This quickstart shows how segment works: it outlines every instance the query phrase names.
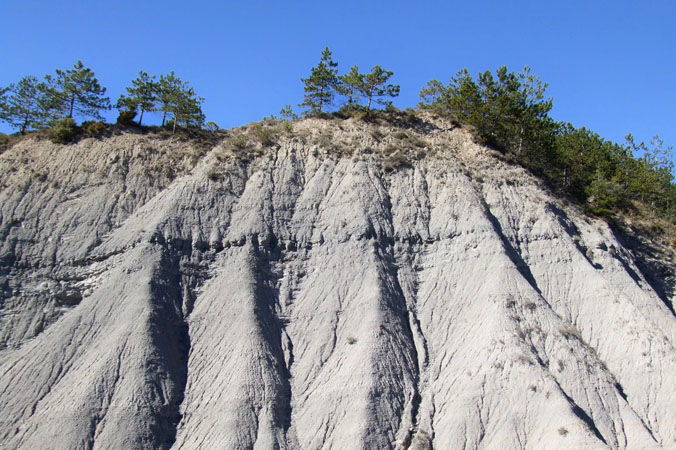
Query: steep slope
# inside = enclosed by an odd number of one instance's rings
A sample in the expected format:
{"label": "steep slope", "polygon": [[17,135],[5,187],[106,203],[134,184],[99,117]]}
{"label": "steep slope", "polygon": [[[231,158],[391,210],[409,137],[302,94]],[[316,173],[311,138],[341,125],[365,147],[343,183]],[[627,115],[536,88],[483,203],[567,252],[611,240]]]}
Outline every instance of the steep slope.
{"label": "steep slope", "polygon": [[0,441],[6,448],[459,448],[671,448],[676,446],[676,419],[670,406],[676,403],[676,317],[642,275],[630,253],[604,222],[589,218],[553,196],[524,170],[501,161],[492,150],[477,146],[463,129],[421,114],[381,123],[306,119],[279,133],[272,148],[262,148],[259,127],[234,130],[206,154],[187,142],[126,134],[101,141],[86,139],[70,147],[25,140],[1,156],[2,322],[3,351],[0,355]]}

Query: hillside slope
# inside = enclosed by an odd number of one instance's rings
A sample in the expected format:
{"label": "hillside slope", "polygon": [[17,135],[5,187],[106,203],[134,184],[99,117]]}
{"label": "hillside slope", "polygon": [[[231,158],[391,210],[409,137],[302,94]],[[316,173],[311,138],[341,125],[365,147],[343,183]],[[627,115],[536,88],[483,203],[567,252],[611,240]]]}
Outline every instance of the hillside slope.
{"label": "hillside slope", "polygon": [[131,133],[64,146],[26,139],[0,156],[0,287],[2,291],[0,373],[0,445],[4,448],[224,448],[241,449],[441,448],[446,449],[674,448],[676,444],[676,319],[663,292],[655,292],[637,266],[634,257],[604,221],[589,218],[550,193],[522,168],[502,162],[492,150],[476,145],[466,131],[426,115],[394,123],[307,119],[276,130],[269,148],[264,128],[253,126],[227,132],[222,143],[205,150],[192,141]]}

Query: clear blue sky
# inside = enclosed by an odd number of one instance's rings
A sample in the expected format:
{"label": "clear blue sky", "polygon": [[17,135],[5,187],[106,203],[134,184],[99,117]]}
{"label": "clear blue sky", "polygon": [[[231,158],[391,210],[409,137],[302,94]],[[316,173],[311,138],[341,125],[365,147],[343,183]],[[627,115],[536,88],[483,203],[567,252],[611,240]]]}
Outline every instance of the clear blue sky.
{"label": "clear blue sky", "polygon": [[[429,79],[447,80],[464,66],[472,73],[505,65],[516,72],[526,64],[549,85],[548,94],[554,98],[553,118],[589,127],[608,139],[621,140],[628,131],[645,141],[658,132],[668,144],[676,145],[676,2],[672,1],[451,1],[256,1],[148,1],[4,0],[0,5],[1,87],[30,74],[41,77],[57,68],[69,68],[79,59],[92,68],[114,102],[141,69],[156,75],[173,70],[207,100],[203,107],[208,119],[226,127],[244,124],[278,112],[286,103],[295,105],[302,100],[302,78],[319,59],[322,48],[329,46],[342,72],[357,63],[363,71],[377,64],[394,71],[393,82],[401,85],[401,95],[394,103],[401,108],[417,104],[419,90]],[[116,112],[109,112],[109,120],[116,118]]]}

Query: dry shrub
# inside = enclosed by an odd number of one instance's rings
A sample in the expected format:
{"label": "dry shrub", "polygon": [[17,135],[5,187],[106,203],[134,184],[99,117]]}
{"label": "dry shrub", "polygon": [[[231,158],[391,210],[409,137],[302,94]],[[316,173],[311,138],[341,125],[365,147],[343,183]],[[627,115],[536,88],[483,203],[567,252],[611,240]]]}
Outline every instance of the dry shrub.
{"label": "dry shrub", "polygon": [[257,123],[252,126],[251,132],[253,135],[263,147],[268,147],[273,145],[276,137],[275,131],[271,128],[264,126],[260,123]]}

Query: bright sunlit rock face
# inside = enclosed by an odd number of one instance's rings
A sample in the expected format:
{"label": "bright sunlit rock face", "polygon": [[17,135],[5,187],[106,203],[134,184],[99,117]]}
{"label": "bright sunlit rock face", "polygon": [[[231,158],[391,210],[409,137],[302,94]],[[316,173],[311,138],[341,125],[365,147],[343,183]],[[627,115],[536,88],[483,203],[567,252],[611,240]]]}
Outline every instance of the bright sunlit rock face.
{"label": "bright sunlit rock face", "polygon": [[497,159],[495,152],[474,144],[467,131],[424,117],[403,125],[308,119],[278,133],[275,145],[264,149],[252,137],[247,151],[225,142],[202,150],[191,141],[147,135],[127,134],[65,146],[27,139],[0,156],[0,244],[2,301],[0,371],[0,445],[4,448],[146,448],[207,449],[430,448],[449,449],[674,448],[676,444],[676,316],[644,278],[629,252],[606,224],[557,199],[523,169]]}

